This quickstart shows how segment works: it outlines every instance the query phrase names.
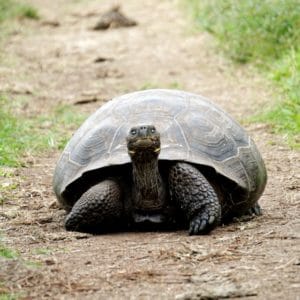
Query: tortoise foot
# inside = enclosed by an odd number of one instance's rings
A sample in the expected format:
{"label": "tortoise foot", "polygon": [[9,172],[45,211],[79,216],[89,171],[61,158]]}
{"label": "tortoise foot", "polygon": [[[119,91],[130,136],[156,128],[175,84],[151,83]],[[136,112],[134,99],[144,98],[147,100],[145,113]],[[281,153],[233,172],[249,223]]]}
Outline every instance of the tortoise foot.
{"label": "tortoise foot", "polygon": [[92,187],[82,195],[80,199],[75,203],[71,211],[66,218],[65,225],[66,230],[71,231],[87,232],[92,233],[104,232],[110,230],[117,225],[119,225],[123,210],[123,206],[120,197],[121,192],[118,183],[112,180],[106,180]]}
{"label": "tortoise foot", "polygon": [[220,220],[221,214],[221,207],[216,193],[211,185],[199,170],[195,167],[186,163],[177,163],[170,168],[169,179],[171,191],[171,194],[174,199],[179,205],[185,215],[190,222],[189,233],[191,235],[203,234],[207,233],[217,226]]}
{"label": "tortoise foot", "polygon": [[213,214],[204,213],[200,213],[195,216],[190,222],[189,233],[189,235],[197,235],[206,234],[208,233],[214,228],[218,225],[220,217],[219,216],[218,212],[216,211],[217,212],[213,212]]}

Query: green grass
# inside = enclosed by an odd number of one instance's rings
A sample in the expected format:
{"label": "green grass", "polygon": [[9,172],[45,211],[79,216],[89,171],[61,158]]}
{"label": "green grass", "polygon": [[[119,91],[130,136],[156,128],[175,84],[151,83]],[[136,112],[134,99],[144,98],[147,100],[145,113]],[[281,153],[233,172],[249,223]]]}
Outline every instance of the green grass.
{"label": "green grass", "polygon": [[227,53],[231,57],[236,61],[243,62],[267,60],[271,60],[280,58],[283,52],[300,43],[300,6],[298,0],[242,0],[186,0],[195,18],[200,26],[213,34],[220,41],[220,45]]}
{"label": "green grass", "polygon": [[62,149],[65,145],[70,136],[70,132],[77,128],[81,124],[85,117],[81,114],[74,111],[73,107],[67,106],[58,106],[54,111],[47,115],[44,115],[31,118],[27,118],[20,116],[16,116],[13,112],[13,108],[7,98],[0,96],[0,166],[11,167],[21,166],[24,165],[24,158],[27,156],[33,156],[47,149]]}
{"label": "green grass", "polygon": [[22,18],[39,19],[39,15],[36,9],[35,8],[20,1],[12,0],[0,0],[0,23],[8,19],[17,18]]}
{"label": "green grass", "polygon": [[[39,13],[36,8],[25,3],[21,0],[0,0],[0,47],[6,38],[15,32],[19,32],[21,29],[23,32],[27,25],[23,23],[21,27],[20,25],[19,19],[30,19],[35,20],[40,19]],[[7,61],[7,57],[3,57],[0,48],[0,63]]]}
{"label": "green grass", "polygon": [[9,293],[4,293],[6,292],[2,293],[0,291],[0,300],[16,300],[20,298],[17,296],[17,295]]}
{"label": "green grass", "polygon": [[[11,259],[15,259],[19,258],[19,254],[15,251],[7,247],[3,244],[1,240],[1,235],[0,237],[0,265],[1,263],[1,259],[9,260]],[[0,300],[13,300],[18,298],[15,293],[10,293],[5,287],[5,283],[0,281]]]}
{"label": "green grass", "polygon": [[0,257],[2,257],[6,259],[13,259],[18,257],[19,256],[17,252],[10,249],[5,246],[0,242]]}
{"label": "green grass", "polygon": [[280,93],[277,99],[270,103],[268,110],[255,117],[254,120],[269,123],[274,132],[284,134],[292,147],[300,148],[299,136],[300,130],[300,123],[299,119],[300,109],[300,6],[299,0],[242,0],[183,0],[191,12],[198,25],[215,36],[219,46],[227,56],[237,63],[249,63],[255,65],[262,74],[271,80],[278,89]]}

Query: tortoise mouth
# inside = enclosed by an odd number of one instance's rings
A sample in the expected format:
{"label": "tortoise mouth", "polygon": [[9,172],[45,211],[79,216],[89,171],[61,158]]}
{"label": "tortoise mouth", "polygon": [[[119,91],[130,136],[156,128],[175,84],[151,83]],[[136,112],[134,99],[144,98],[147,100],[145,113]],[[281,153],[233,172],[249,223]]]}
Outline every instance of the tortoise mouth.
{"label": "tortoise mouth", "polygon": [[148,137],[144,138],[141,138],[135,141],[134,144],[135,148],[150,148],[155,144],[155,140],[153,138],[149,138]]}
{"label": "tortoise mouth", "polygon": [[141,138],[139,139],[131,142],[130,145],[128,143],[128,154],[129,152],[130,156],[134,156],[136,154],[149,153],[156,154],[158,155],[160,151],[160,144],[159,140],[151,138]]}
{"label": "tortoise mouth", "polygon": [[148,152],[157,153],[157,155],[160,151],[160,145],[159,138],[149,137],[142,137],[144,138],[139,138],[135,140],[133,140],[129,143],[128,144],[128,150],[129,154],[134,154],[137,152]]}

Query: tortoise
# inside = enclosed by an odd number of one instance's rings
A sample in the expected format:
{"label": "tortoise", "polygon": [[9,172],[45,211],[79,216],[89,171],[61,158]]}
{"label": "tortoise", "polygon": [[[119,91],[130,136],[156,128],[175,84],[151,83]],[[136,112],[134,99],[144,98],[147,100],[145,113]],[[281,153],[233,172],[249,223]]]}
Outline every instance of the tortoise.
{"label": "tortoise", "polygon": [[220,108],[202,96],[179,90],[154,89],[134,92],[117,97],[102,106],[86,120],[69,141],[59,159],[54,174],[53,187],[58,200],[68,213],[65,222],[65,230],[84,232],[99,233],[133,228],[135,230],[155,230],[180,228],[189,230],[189,235],[206,234],[218,225],[246,215],[260,215],[261,211],[258,200],[265,188],[267,176],[263,160],[255,144],[242,127]]}

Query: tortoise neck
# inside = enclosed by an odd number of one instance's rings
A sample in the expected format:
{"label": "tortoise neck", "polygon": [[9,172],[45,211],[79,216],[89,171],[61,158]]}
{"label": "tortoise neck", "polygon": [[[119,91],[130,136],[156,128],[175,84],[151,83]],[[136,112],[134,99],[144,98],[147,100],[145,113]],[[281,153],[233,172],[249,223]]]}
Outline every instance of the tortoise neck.
{"label": "tortoise neck", "polygon": [[140,210],[157,210],[161,209],[164,205],[165,197],[165,191],[162,178],[158,166],[158,155],[151,153],[144,153],[137,157],[132,158],[133,185],[133,204],[135,209]]}

